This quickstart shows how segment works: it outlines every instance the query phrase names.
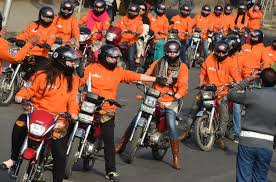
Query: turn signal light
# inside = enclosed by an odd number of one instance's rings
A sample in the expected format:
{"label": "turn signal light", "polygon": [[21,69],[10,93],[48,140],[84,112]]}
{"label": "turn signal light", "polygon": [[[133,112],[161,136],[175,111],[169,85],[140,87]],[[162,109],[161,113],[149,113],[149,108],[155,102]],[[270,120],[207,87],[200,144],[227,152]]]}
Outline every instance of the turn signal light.
{"label": "turn signal light", "polygon": [[135,96],[136,100],[143,100],[143,96],[138,94]]}

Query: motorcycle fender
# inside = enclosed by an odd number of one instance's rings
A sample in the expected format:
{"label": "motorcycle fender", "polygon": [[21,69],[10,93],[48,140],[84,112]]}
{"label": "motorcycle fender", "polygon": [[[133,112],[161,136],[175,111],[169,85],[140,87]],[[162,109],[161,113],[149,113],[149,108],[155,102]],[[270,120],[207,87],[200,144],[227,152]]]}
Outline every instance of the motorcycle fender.
{"label": "motorcycle fender", "polygon": [[36,155],[36,150],[35,150],[31,148],[26,148],[23,153],[23,158],[27,160],[30,160],[35,159]]}
{"label": "motorcycle fender", "polygon": [[196,117],[202,117],[205,113],[206,115],[206,111],[199,111],[196,115]]}
{"label": "motorcycle fender", "polygon": [[137,123],[138,126],[143,127],[144,127],[147,121],[146,119],[141,117]]}
{"label": "motorcycle fender", "polygon": [[80,128],[78,128],[75,134],[76,137],[83,138],[85,135],[85,130],[84,130]]}

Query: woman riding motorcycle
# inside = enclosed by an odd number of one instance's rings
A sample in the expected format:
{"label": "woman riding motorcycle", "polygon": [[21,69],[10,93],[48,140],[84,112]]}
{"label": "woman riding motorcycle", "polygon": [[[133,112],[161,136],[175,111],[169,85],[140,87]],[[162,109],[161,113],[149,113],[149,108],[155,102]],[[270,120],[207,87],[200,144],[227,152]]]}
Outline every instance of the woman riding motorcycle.
{"label": "woman riding motorcycle", "polygon": [[[99,62],[89,65],[85,69],[85,73],[84,78],[81,79],[81,84],[84,85],[90,77],[91,81],[91,91],[96,94],[107,99],[115,99],[117,94],[117,89],[121,82],[144,81],[148,81],[152,82],[157,80],[157,82],[161,82],[163,79],[135,73],[131,71],[125,70],[121,67],[117,67],[117,63],[118,59],[122,56],[120,50],[116,47],[112,45],[108,44],[101,47],[99,55]],[[106,174],[106,178],[112,181],[118,181],[118,173],[116,172],[115,161],[114,133],[115,121],[115,113],[116,109],[115,105],[111,105],[107,102],[103,104],[102,108],[106,113],[101,115],[101,120],[100,118],[101,126],[101,131],[103,139],[104,145],[104,151]]]}
{"label": "woman riding motorcycle", "polygon": [[45,6],[40,9],[37,21],[33,22],[20,34],[16,37],[17,41],[24,40],[22,41],[27,41],[31,38],[35,36],[39,36],[40,37],[40,41],[38,42],[39,46],[37,46],[33,47],[29,53],[30,55],[48,57],[48,52],[51,47],[54,43],[56,38],[56,34],[57,30],[56,31],[56,26],[52,23],[54,18],[54,12],[52,8],[47,6]]}
{"label": "woman riding motorcycle", "polygon": [[[156,76],[163,78],[168,81],[162,84],[160,83],[156,84],[156,83],[153,84],[153,88],[161,92],[172,92],[176,95],[172,96],[174,97],[166,95],[162,96],[160,100],[165,107],[166,118],[166,122],[170,136],[170,140],[173,157],[173,168],[180,169],[179,146],[179,137],[176,128],[176,114],[178,110],[178,100],[187,95],[188,91],[188,69],[186,64],[182,63],[180,57],[181,47],[181,43],[175,40],[168,40],[165,45],[165,56],[152,64],[145,74],[149,75]],[[122,138],[120,143],[116,145],[116,153],[121,153],[125,148],[130,136],[135,121],[134,119],[125,132]]]}
{"label": "woman riding motorcycle", "polygon": [[69,43],[69,42],[73,37],[75,40],[75,46],[78,50],[79,46],[79,44],[80,34],[78,20],[74,17],[72,16],[74,11],[74,7],[71,1],[67,0],[65,0],[61,3],[60,7],[60,11],[58,15],[58,16],[55,17],[53,24],[56,25],[57,31],[56,37],[59,38],[61,38],[63,44],[64,43]]}
{"label": "woman riding motorcycle", "polygon": [[[78,86],[78,79],[74,72],[81,56],[78,52],[71,48],[62,46],[56,49],[52,57],[51,64],[46,68],[36,73],[32,78],[32,82],[30,86],[26,88],[24,87],[16,94],[15,101],[20,104],[24,100],[31,100],[35,108],[49,112],[55,115],[64,112],[68,112],[71,116],[72,119],[77,119],[77,117],[79,106],[77,102]],[[66,155],[67,141],[65,136],[67,131],[68,121],[63,119],[58,121],[53,131],[51,142],[52,142],[53,168],[53,182],[62,182],[64,176]],[[14,125],[12,133],[12,145],[11,158],[1,164],[1,169],[9,169],[14,166],[19,156],[20,149],[26,136],[27,128],[26,124],[27,118],[26,114],[21,114]],[[48,59],[44,58],[40,57],[40,59]]]}

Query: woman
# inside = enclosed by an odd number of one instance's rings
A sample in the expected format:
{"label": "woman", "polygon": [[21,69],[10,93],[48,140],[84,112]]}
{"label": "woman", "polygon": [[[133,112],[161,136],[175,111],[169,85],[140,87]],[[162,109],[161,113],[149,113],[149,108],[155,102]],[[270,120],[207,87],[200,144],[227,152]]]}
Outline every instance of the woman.
{"label": "woman", "polygon": [[[27,88],[22,88],[16,95],[15,99],[17,103],[21,103],[23,99],[26,100],[31,100],[36,109],[44,110],[53,114],[56,115],[62,112],[68,112],[74,120],[78,118],[77,117],[79,106],[77,102],[78,84],[78,79],[74,74],[75,68],[78,62],[81,57],[80,54],[73,49],[66,47],[60,47],[55,50],[52,57],[52,61],[49,67],[36,73],[32,78],[32,84]],[[53,182],[62,182],[64,175],[67,143],[67,141],[65,136],[67,131],[68,121],[62,120],[58,120],[53,133],[51,141],[52,141],[53,169]],[[21,114],[14,125],[12,133],[12,150],[10,159],[2,163],[1,168],[4,169],[10,169],[15,164],[18,159],[19,153],[27,132],[26,122],[27,118],[25,114]],[[45,57],[40,59],[46,59]]]}
{"label": "woman", "polygon": [[[125,70],[121,67],[117,67],[117,60],[122,56],[120,50],[116,47],[112,45],[104,45],[100,50],[99,59],[99,63],[91,64],[85,68],[85,73],[84,78],[81,79],[81,84],[85,84],[90,77],[91,81],[91,91],[96,94],[107,99],[116,99],[117,90],[121,82],[143,81],[147,81],[152,82],[157,81],[157,83],[161,83],[164,79],[158,77],[158,78],[136,73],[131,71]],[[107,112],[101,116],[101,130],[104,143],[104,151],[106,174],[106,179],[113,181],[118,181],[118,173],[116,172],[115,161],[114,131],[115,123],[115,115],[116,107],[107,102],[103,104],[102,109]]]}

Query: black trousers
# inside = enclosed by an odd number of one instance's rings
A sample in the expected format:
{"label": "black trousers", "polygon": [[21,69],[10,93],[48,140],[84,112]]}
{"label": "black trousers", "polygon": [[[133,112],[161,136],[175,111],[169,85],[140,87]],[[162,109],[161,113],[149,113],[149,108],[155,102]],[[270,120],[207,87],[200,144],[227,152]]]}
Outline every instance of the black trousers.
{"label": "black trousers", "polygon": [[115,159],[115,151],[114,136],[114,132],[115,122],[114,124],[115,117],[112,118],[104,123],[101,123],[101,132],[104,144],[104,152],[105,164],[106,174],[110,173],[111,172],[116,172]]}
{"label": "black trousers", "polygon": [[[53,182],[62,182],[64,177],[65,166],[66,156],[67,143],[67,139],[68,138],[65,137],[58,139],[51,139],[52,146],[53,166]],[[12,136],[12,144],[11,159],[15,161],[17,161],[19,156],[20,150],[26,136],[27,132],[27,127],[26,125],[27,117],[25,114],[21,114],[23,115],[20,115],[13,127]]]}

